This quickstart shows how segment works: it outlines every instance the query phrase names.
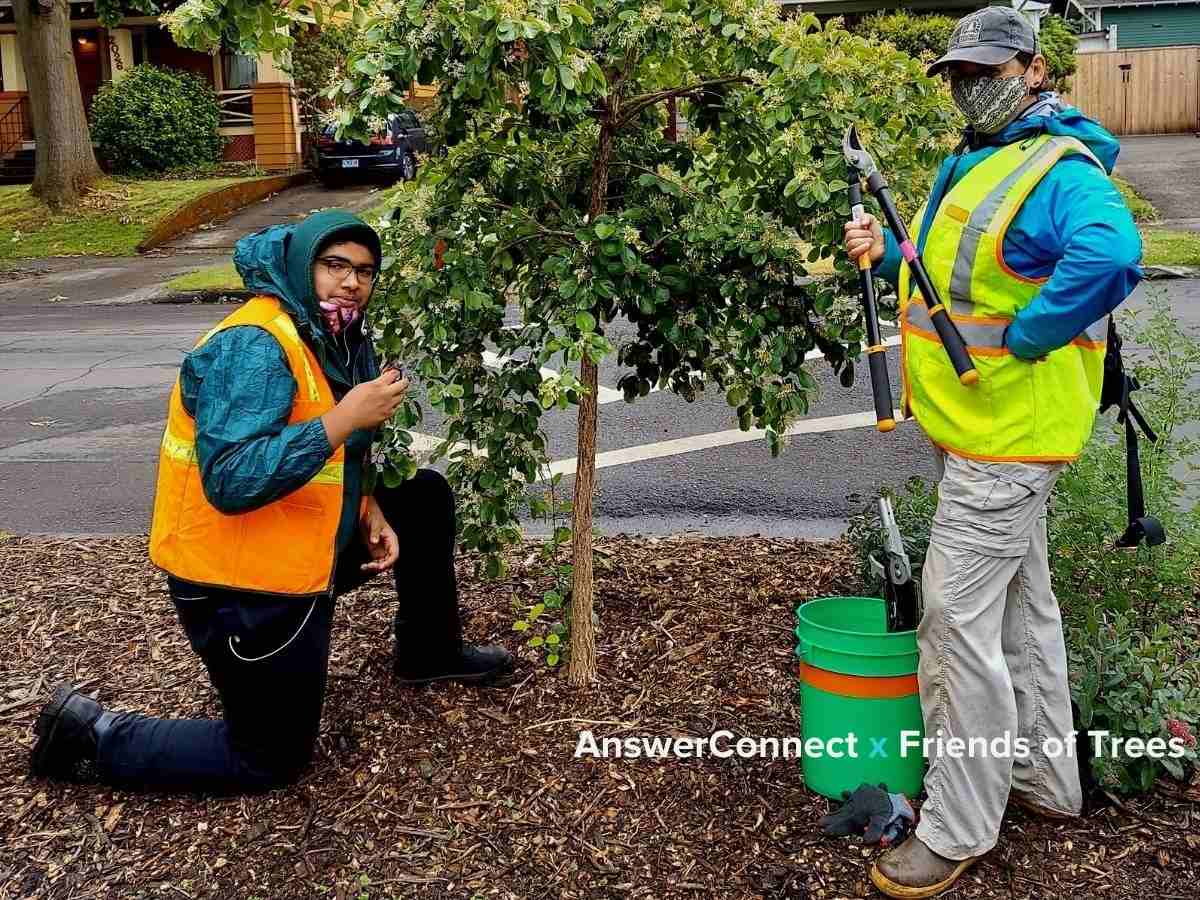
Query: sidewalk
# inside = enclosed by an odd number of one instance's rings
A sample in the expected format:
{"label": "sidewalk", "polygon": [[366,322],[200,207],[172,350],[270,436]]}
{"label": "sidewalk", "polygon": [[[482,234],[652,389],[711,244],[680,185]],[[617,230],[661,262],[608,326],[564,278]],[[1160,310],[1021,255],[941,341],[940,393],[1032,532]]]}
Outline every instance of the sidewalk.
{"label": "sidewalk", "polygon": [[50,308],[49,300],[66,307],[85,305],[121,305],[149,301],[174,277],[227,261],[238,238],[274,224],[296,221],[318,209],[334,206],[360,211],[375,202],[378,196],[378,185],[359,185],[330,191],[315,183],[287,190],[254,204],[211,226],[181,237],[158,250],[136,257],[79,257],[17,260],[0,263],[0,319],[19,309],[29,313],[31,308]]}

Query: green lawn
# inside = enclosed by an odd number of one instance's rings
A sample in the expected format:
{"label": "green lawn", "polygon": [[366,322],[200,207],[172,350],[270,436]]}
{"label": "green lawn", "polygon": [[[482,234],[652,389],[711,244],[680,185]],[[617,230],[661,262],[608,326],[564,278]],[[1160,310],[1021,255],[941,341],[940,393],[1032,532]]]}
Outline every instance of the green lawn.
{"label": "green lawn", "polygon": [[1137,192],[1133,185],[1124,179],[1114,176],[1114,181],[1138,223],[1143,241],[1143,264],[1150,265],[1200,267],[1200,233],[1151,227],[1159,220],[1159,216],[1154,206]]}
{"label": "green lawn", "polygon": [[149,235],[156,223],[188,202],[206,193],[248,179],[228,177],[182,180],[140,180],[117,178],[106,178],[70,212],[55,214],[30,194],[27,186],[0,186],[0,248],[0,259],[81,255],[122,256],[135,254],[137,245]]}
{"label": "green lawn", "polygon": [[1126,202],[1137,223],[1153,222],[1158,220],[1158,213],[1154,206],[1137,192],[1133,185],[1121,177],[1113,176],[1113,180]]}
{"label": "green lawn", "polygon": [[167,289],[172,292],[208,291],[213,292],[244,290],[244,285],[232,262],[212,266],[177,277],[167,284]]}
{"label": "green lawn", "polygon": [[1179,266],[1200,268],[1200,233],[1149,228],[1142,228],[1143,246],[1143,262],[1147,265]]}

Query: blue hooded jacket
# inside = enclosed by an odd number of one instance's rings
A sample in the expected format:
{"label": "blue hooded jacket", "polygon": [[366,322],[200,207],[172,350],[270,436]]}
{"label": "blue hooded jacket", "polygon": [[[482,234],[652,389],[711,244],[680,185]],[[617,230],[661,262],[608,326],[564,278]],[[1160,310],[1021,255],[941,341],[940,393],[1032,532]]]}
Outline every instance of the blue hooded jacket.
{"label": "blue hooded jacket", "polygon": [[[1143,275],[1139,266],[1142,250],[1141,238],[1125,202],[1111,180],[1088,159],[1077,155],[1062,158],[1034,188],[1012,221],[1003,241],[1004,260],[1019,274],[1033,278],[1049,277],[1035,298],[1018,313],[1006,333],[1006,345],[1013,354],[1023,359],[1036,359],[1069,343],[1088,326],[1113,311],[1133,290]],[[996,135],[977,140],[969,133],[966,147],[943,162],[934,184],[918,242],[920,250],[939,201],[971,169],[1002,146],[1042,133],[1076,137],[1089,147],[1110,174],[1119,152],[1119,142],[1111,133],[1073,107],[1065,107],[1053,92],[1044,92],[1030,108]],[[886,252],[874,272],[896,285],[902,256],[892,231],[885,229]]]}
{"label": "blue hooded jacket", "polygon": [[[249,325],[224,329],[186,357],[181,368],[182,403],[196,423],[196,449],[205,496],[216,509],[228,514],[253,510],[298,489],[315,475],[334,453],[320,419],[288,424],[297,385],[282,348],[268,331]],[[362,220],[343,210],[326,210],[295,224],[272,226],[237,241],[233,261],[248,290],[277,297],[316,356],[338,401],[355,385],[378,376],[379,370],[370,342],[361,333],[362,318],[335,339],[320,316],[311,270],[320,249],[333,239],[358,241],[371,249],[378,263],[381,254],[378,236]],[[344,550],[354,535],[372,429],[354,431],[346,442],[343,508],[337,538],[337,551]]]}

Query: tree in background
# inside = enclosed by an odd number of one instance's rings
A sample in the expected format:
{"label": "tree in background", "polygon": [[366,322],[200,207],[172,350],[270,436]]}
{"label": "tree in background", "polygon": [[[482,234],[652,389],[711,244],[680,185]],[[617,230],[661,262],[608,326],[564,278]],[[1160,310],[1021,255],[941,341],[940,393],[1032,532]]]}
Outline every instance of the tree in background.
{"label": "tree in background", "polygon": [[[447,472],[459,498],[462,542],[482,552],[489,574],[502,572],[502,549],[520,540],[519,513],[549,463],[541,421],[546,410],[578,408],[574,491],[570,604],[570,681],[579,686],[594,678],[592,503],[595,488],[598,364],[611,355],[628,370],[617,383],[630,402],[660,388],[692,400],[705,390],[721,391],[743,428],[764,428],[773,454],[781,451],[788,426],[804,413],[816,383],[803,364],[812,349],[846,374],[864,336],[851,274],[843,262],[840,278],[810,278],[810,264],[835,255],[848,211],[840,140],[852,121],[885,166],[898,193],[911,200],[926,190],[932,165],[952,140],[953,111],[940,84],[925,78],[918,62],[807,14],[783,21],[773,0],[638,0],[507,0],[470,4],[453,0],[372,3],[363,38],[331,96],[330,122],[360,139],[376,131],[412,81],[440,84],[439,114],[449,153],[425,166],[417,189],[398,198],[397,218],[385,229],[387,275],[373,303],[372,325],[383,354],[406,359],[445,419]],[[170,20],[177,41],[201,47],[231,26],[280,15],[277,7],[240,0],[189,0]],[[413,402],[384,436],[385,480],[396,481],[416,469],[407,432],[421,417]],[[666,108],[674,100],[688,124],[684,141],[670,140]],[[632,324],[637,334],[617,349],[607,335],[617,318]]]}
{"label": "tree in background", "polygon": [[[58,210],[70,205],[102,175],[93,151],[71,44],[69,0],[13,0],[14,18],[27,85],[33,132],[36,138],[35,175],[30,191],[53,209]],[[105,16],[112,13],[112,3],[102,0],[97,3],[97,15],[105,25]]]}
{"label": "tree in background", "polygon": [[901,10],[896,12],[880,13],[865,17],[855,30],[860,34],[876,40],[890,42],[899,50],[911,56],[924,60],[931,60],[945,53],[955,26],[958,20],[949,16],[934,14],[916,14]]}
{"label": "tree in background", "polygon": [[1068,93],[1071,88],[1070,76],[1077,71],[1076,49],[1078,44],[1078,36],[1069,23],[1060,16],[1052,15],[1043,18],[1039,34],[1039,40],[1043,54],[1046,59],[1052,88],[1062,93]]}
{"label": "tree in background", "polygon": [[293,43],[290,54],[289,72],[295,81],[304,131],[313,138],[319,133],[321,114],[330,105],[324,95],[335,78],[341,78],[358,30],[351,21],[339,22],[324,20],[322,24],[296,23],[291,28]]}

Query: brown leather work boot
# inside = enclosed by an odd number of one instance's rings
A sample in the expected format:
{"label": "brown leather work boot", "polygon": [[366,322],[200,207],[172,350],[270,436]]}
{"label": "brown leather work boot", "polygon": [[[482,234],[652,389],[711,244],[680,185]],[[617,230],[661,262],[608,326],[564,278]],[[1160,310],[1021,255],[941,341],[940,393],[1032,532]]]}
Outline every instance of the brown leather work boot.
{"label": "brown leather work boot", "polygon": [[924,898],[936,896],[951,888],[961,875],[982,856],[970,857],[960,861],[945,858],[932,851],[914,833],[903,843],[879,857],[871,869],[870,876],[876,887],[887,896],[895,898]]}
{"label": "brown leather work boot", "polygon": [[1056,821],[1071,821],[1080,817],[1076,814],[1070,814],[1051,809],[1038,802],[1028,795],[1012,789],[1009,795],[1009,801],[1029,813],[1048,819]]}

